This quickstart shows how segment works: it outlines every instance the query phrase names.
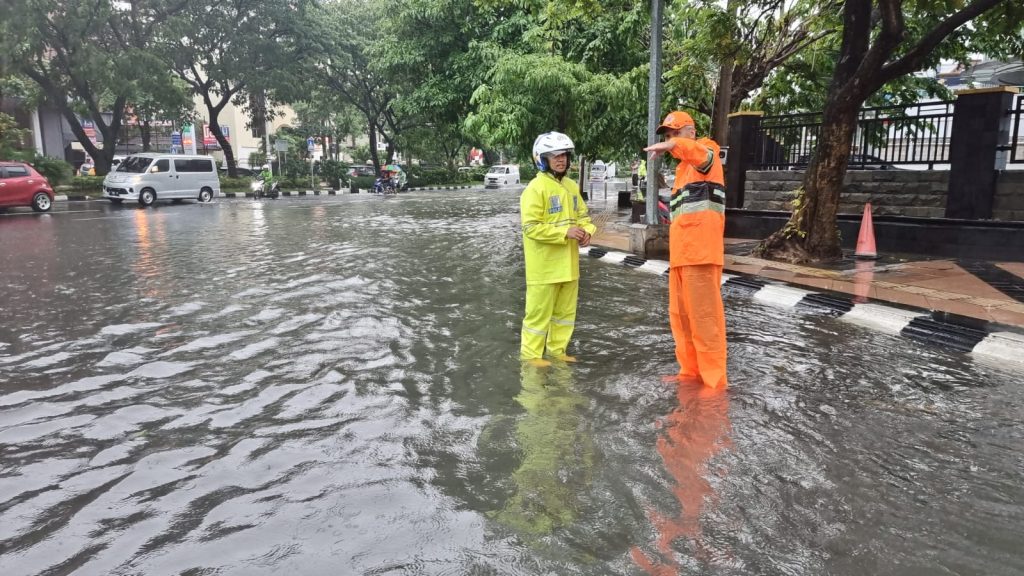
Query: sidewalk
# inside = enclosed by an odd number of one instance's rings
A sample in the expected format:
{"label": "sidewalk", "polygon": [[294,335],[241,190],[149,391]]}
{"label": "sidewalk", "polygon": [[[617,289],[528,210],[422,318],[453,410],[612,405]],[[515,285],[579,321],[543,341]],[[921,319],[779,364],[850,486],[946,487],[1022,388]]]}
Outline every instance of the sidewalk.
{"label": "sidewalk", "polygon": [[[852,295],[855,302],[875,301],[937,311],[1020,328],[1024,328],[1024,263],[966,260],[934,259],[917,255],[884,255],[877,261],[858,261],[848,256],[839,262],[825,266],[797,265],[755,258],[749,255],[758,242],[750,239],[726,238],[725,270],[731,273],[756,276],[792,285]],[[614,193],[606,199],[600,193],[588,203],[599,230],[592,245],[629,253],[629,211],[617,209]]]}

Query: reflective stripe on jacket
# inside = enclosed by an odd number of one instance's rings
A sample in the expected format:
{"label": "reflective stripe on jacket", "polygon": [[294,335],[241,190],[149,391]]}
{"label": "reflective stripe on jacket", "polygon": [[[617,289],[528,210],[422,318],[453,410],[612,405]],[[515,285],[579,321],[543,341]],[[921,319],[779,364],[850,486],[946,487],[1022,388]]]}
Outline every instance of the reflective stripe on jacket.
{"label": "reflective stripe on jacket", "polygon": [[725,194],[724,171],[720,161],[718,144],[707,138],[696,139],[674,138],[671,154],[680,161],[677,169],[670,206],[672,221],[670,228],[670,266],[709,264],[724,265]]}
{"label": "reflective stripe on jacket", "polygon": [[559,181],[547,172],[540,172],[521,194],[520,203],[527,285],[574,281],[579,279],[579,247],[576,239],[566,239],[566,233],[570,227],[577,226],[592,234],[596,233],[596,226],[591,222],[586,204],[580,196],[575,182],[565,176]]}

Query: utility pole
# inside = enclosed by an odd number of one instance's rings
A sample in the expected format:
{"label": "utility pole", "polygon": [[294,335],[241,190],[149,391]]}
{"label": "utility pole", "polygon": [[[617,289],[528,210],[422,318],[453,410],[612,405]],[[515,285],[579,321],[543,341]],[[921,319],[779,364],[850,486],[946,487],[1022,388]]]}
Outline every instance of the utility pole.
{"label": "utility pole", "polygon": [[[662,84],[661,86],[662,34],[663,0],[651,0],[651,36],[648,105],[648,145],[653,144],[657,141],[656,129],[660,122]],[[657,211],[658,201],[658,184],[660,171],[661,153],[648,160],[647,171],[648,176],[647,180],[646,203],[647,213],[646,220],[648,226],[659,224]]]}
{"label": "utility pole", "polygon": [[[265,138],[265,159],[268,166],[270,167],[271,177],[273,177],[273,169],[271,161],[270,163],[271,155],[270,135],[271,125],[269,118],[269,104],[265,89],[263,95],[263,114]],[[279,174],[281,171],[281,167],[279,162]]]}

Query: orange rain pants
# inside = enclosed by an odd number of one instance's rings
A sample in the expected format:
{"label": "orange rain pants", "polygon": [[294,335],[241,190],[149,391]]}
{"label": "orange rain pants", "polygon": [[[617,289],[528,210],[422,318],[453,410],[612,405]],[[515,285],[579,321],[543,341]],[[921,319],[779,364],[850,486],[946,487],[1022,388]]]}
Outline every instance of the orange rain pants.
{"label": "orange rain pants", "polygon": [[680,367],[679,377],[699,377],[705,385],[717,388],[727,386],[726,367],[726,332],[724,310],[721,294],[722,266],[710,264],[671,267],[670,272],[669,295],[669,311],[671,327],[675,342],[675,354]]}

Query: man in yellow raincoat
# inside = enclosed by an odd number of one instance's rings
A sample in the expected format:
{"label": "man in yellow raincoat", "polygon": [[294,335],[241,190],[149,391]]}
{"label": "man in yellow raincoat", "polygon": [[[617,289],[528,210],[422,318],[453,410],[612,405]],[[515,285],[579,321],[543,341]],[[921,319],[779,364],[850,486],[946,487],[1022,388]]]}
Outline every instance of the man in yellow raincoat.
{"label": "man in yellow raincoat", "polygon": [[549,357],[564,361],[574,361],[566,352],[574,327],[579,285],[579,246],[588,246],[596,228],[589,217],[587,206],[579,194],[577,184],[566,176],[574,144],[567,135],[556,132],[549,132],[539,135],[533,144],[533,158],[539,171],[521,195],[520,202],[527,286],[526,311],[521,334],[521,359],[544,365],[545,348]]}

